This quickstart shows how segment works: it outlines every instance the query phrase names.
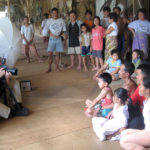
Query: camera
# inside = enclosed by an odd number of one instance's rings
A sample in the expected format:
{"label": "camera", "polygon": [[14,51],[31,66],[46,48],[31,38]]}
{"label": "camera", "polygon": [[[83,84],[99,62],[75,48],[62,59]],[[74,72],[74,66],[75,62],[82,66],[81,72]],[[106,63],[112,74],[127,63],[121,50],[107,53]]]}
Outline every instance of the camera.
{"label": "camera", "polygon": [[2,68],[6,71],[12,74],[13,75],[17,75],[18,74],[18,70],[15,68],[8,68],[8,66],[6,64],[5,66],[6,60],[7,59],[3,58],[1,60],[1,64],[0,68]]}

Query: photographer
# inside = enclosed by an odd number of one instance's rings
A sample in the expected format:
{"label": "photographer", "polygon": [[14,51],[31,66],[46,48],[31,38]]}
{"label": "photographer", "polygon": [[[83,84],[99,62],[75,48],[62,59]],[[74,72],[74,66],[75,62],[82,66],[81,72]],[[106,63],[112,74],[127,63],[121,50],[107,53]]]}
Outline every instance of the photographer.
{"label": "photographer", "polygon": [[[23,107],[22,104],[22,100],[20,86],[19,81],[15,79],[12,79],[12,72],[8,72],[6,68],[6,72],[3,67],[2,69],[1,67],[0,72],[0,95],[1,97],[4,96],[4,103],[8,103],[13,105],[12,108],[10,108],[7,106],[1,103],[0,104],[0,116],[6,118],[8,118],[11,112],[12,117],[13,116],[24,116],[28,115],[28,109]],[[1,64],[0,64],[1,66],[3,65]],[[8,96],[8,100],[7,99]],[[9,100],[9,102],[7,101]]]}

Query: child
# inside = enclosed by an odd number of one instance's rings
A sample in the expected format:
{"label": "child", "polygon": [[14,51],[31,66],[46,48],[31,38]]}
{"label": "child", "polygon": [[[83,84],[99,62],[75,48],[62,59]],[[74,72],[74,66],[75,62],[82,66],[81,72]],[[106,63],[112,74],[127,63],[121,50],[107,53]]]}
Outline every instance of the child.
{"label": "child", "polygon": [[21,26],[21,30],[22,40],[23,38],[22,42],[22,46],[23,54],[24,52],[27,57],[27,63],[30,63],[29,51],[31,51],[36,57],[40,63],[43,62],[40,58],[39,54],[38,54],[37,50],[33,41],[34,35],[34,30],[32,25],[30,24],[29,23],[29,19],[26,15],[24,18],[24,24],[25,25]]}
{"label": "child", "polygon": [[148,56],[148,37],[150,33],[150,23],[147,19],[146,21],[146,13],[145,9],[139,9],[138,14],[138,19],[140,20],[136,20],[130,23],[128,26],[133,35],[134,39],[133,41],[133,45],[132,49],[135,50],[135,49],[139,49],[143,52],[144,56],[144,58],[145,60]]}
{"label": "child", "polygon": [[141,55],[140,50],[137,50],[137,49],[133,51],[132,54],[132,63],[134,64],[135,68],[136,70],[137,68],[140,64],[141,62],[141,58],[140,60]]}
{"label": "child", "polygon": [[85,13],[85,18],[86,18],[84,22],[88,28],[88,29],[90,32],[92,28],[94,24],[93,25],[92,15],[92,11],[91,10],[87,10]]}
{"label": "child", "polygon": [[145,96],[146,100],[144,102],[143,116],[144,118],[145,130],[140,130],[130,129],[123,131],[121,135],[121,139],[120,143],[122,148],[126,150],[128,149],[145,150],[147,149],[145,148],[150,146],[150,78],[148,77],[147,77],[143,79],[143,82],[139,89],[139,93],[141,96]]}
{"label": "child", "polygon": [[44,13],[44,18],[41,25],[41,30],[43,38],[43,42],[46,43],[48,42],[49,38],[49,36],[47,32],[47,23],[48,17],[48,13]]}
{"label": "child", "polygon": [[101,19],[101,24],[105,30],[106,29],[107,29],[109,25],[109,16],[111,9],[110,11],[110,7],[107,6],[103,8],[103,11],[104,17],[105,18]]}
{"label": "child", "polygon": [[[112,103],[112,99],[113,95],[112,90],[109,86],[109,85],[112,81],[111,75],[107,73],[105,73],[101,74],[98,78],[98,85],[101,90],[100,94],[92,101],[88,99],[86,101],[86,112],[84,113],[88,114],[86,115],[90,117],[97,116],[97,114],[99,111],[101,107],[108,105]],[[107,110],[104,115],[107,116],[110,111],[111,110]]]}
{"label": "child", "polygon": [[81,55],[80,44],[79,39],[80,31],[80,27],[82,23],[80,20],[77,20],[77,13],[74,11],[72,11],[69,13],[70,21],[68,25],[68,29],[69,43],[68,54],[70,55],[71,65],[67,68],[69,69],[74,68],[74,59],[76,53],[78,57],[78,65],[77,69],[80,70],[81,68]]}
{"label": "child", "polygon": [[119,128],[127,127],[128,117],[129,119],[128,106],[126,104],[128,97],[128,91],[122,88],[118,88],[120,89],[115,90],[113,99],[114,105],[113,111],[111,111],[107,117],[107,120],[106,118],[98,117],[94,117],[92,120],[93,128],[98,138],[102,141],[106,140],[106,136],[109,135],[111,135],[115,133],[121,129]]}
{"label": "child", "polygon": [[49,32],[50,37],[49,40],[48,46],[49,60],[49,65],[47,73],[52,71],[51,64],[52,66],[53,60],[53,52],[56,51],[56,71],[61,71],[59,67],[60,57],[60,52],[61,54],[64,50],[62,41],[61,36],[63,32],[66,32],[66,26],[64,20],[61,18],[59,18],[59,10],[57,8],[53,8],[51,11],[52,18],[48,19],[47,22],[47,29]]}
{"label": "child", "polygon": [[118,80],[119,76],[118,72],[119,72],[121,64],[121,60],[119,59],[119,55],[118,50],[115,49],[111,51],[111,57],[108,59],[103,67],[97,71],[97,72],[94,76],[93,78],[96,79],[96,77],[100,74],[105,71],[111,74],[113,80]]}
{"label": "child", "polygon": [[117,23],[117,14],[113,13],[110,13],[109,17],[109,21],[110,25],[109,25],[107,30],[105,32],[106,37],[105,50],[105,61],[107,61],[111,54],[111,52],[113,49],[117,49],[118,44],[117,39],[118,31],[118,27],[116,21]]}
{"label": "child", "polygon": [[90,49],[91,35],[91,33],[87,31],[87,26],[84,24],[82,24],[81,27],[82,34],[80,36],[80,45],[82,53],[81,51],[81,53],[83,64],[85,71],[89,71],[88,70],[86,62],[86,56],[90,56],[91,61],[94,69],[95,67],[95,65],[94,60],[91,54]]}
{"label": "child", "polygon": [[102,53],[103,47],[103,41],[104,33],[104,29],[101,25],[100,27],[100,19],[97,15],[95,18],[94,16],[94,27],[92,29],[92,43],[91,41],[92,45],[91,47],[94,58],[95,56],[96,64],[96,68],[93,70],[98,70],[99,68],[99,63],[101,68],[103,65]]}

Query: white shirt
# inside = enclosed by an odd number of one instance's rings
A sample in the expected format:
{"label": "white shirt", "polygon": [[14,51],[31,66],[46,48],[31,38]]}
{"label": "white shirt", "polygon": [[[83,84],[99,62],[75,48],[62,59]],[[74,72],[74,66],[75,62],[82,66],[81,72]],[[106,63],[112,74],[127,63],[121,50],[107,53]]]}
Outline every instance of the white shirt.
{"label": "white shirt", "polygon": [[114,22],[112,23],[108,26],[108,30],[110,27],[113,27],[114,30],[106,36],[117,36],[118,34],[118,28],[117,23]]}
{"label": "white shirt", "polygon": [[[81,46],[86,46],[86,47],[90,46],[91,39],[91,35],[88,31],[85,35],[84,33],[81,34],[79,39],[80,43],[84,42],[82,43],[86,44]],[[83,35],[84,38],[82,38]]]}
{"label": "white shirt", "polygon": [[115,104],[113,110],[113,116],[114,118],[113,119],[117,120],[117,123],[120,124],[121,127],[126,127],[128,124],[129,114],[128,110],[128,106],[126,105],[122,106],[118,108],[117,109],[117,104]]}
{"label": "white shirt", "polygon": [[150,100],[146,101],[148,100],[144,101],[143,115],[144,119],[145,129],[146,131],[150,131]]}
{"label": "white shirt", "polygon": [[[27,26],[23,25],[21,28],[21,35],[25,35],[24,36],[28,42],[29,40],[30,42],[32,35],[33,33],[34,35],[34,29],[31,23],[29,26]],[[25,40],[23,38],[22,43],[23,44],[27,44]]]}
{"label": "white shirt", "polygon": [[44,36],[48,36],[47,27],[47,20],[49,19],[44,19],[42,22],[41,26],[42,28],[42,35]]}
{"label": "white shirt", "polygon": [[66,26],[64,20],[60,18],[56,19],[51,18],[47,20],[47,30],[51,32],[53,34],[57,36],[59,36],[60,35],[62,31],[66,31]]}
{"label": "white shirt", "polygon": [[106,29],[107,29],[109,25],[109,18],[105,18],[101,19],[101,24],[105,30]]}
{"label": "white shirt", "polygon": [[134,29],[136,33],[137,32],[140,33],[140,32],[148,34],[150,34],[150,22],[146,20],[142,21],[143,20],[137,20],[132,22],[127,26],[130,28]]}

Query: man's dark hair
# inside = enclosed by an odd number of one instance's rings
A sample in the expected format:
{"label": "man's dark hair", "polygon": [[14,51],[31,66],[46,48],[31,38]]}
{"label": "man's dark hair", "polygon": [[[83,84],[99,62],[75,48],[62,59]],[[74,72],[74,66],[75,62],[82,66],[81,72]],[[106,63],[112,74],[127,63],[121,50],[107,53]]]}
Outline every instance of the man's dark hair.
{"label": "man's dark hair", "polygon": [[137,53],[137,56],[138,54],[141,58],[141,50],[137,49],[136,49],[132,51]]}
{"label": "man's dark hair", "polygon": [[141,70],[144,77],[146,77],[150,76],[150,65],[146,64],[141,64],[136,68],[140,70]]}
{"label": "man's dark hair", "polygon": [[85,15],[90,14],[92,17],[92,11],[90,10],[86,10]]}
{"label": "man's dark hair", "polygon": [[47,20],[49,15],[48,13],[44,13],[44,16]]}
{"label": "man's dark hair", "polygon": [[77,12],[73,10],[72,10],[68,13],[70,14],[68,15],[73,14],[77,15]]}
{"label": "man's dark hair", "polygon": [[110,19],[113,19],[114,22],[117,22],[118,18],[118,15],[115,13],[110,13],[109,16]]}
{"label": "man's dark hair", "polygon": [[111,52],[111,55],[116,54],[119,56],[119,51],[117,49],[113,49]]}
{"label": "man's dark hair", "polygon": [[138,14],[141,13],[145,14],[144,15],[145,18],[146,16],[146,9],[145,8],[141,8],[138,10]]}
{"label": "man's dark hair", "polygon": [[148,89],[150,89],[150,77],[144,77],[143,80],[143,86]]}
{"label": "man's dark hair", "polygon": [[118,9],[121,13],[121,8],[117,6],[113,8],[113,10]]}
{"label": "man's dark hair", "polygon": [[103,8],[103,12],[108,11],[106,12],[111,12],[111,11],[110,7],[107,6]]}
{"label": "man's dark hair", "polygon": [[128,61],[122,63],[125,67],[124,71],[128,73],[129,73],[130,76],[134,73],[135,67],[133,63],[131,62],[126,62]]}
{"label": "man's dark hair", "polygon": [[57,8],[52,8],[51,12],[56,11],[58,13],[59,13],[59,9]]}
{"label": "man's dark hair", "polygon": [[119,88],[114,91],[114,95],[115,95],[119,98],[121,99],[121,103],[124,104],[125,104],[129,97],[128,95],[128,91],[125,89],[123,88]]}
{"label": "man's dark hair", "polygon": [[111,84],[112,80],[112,76],[108,73],[102,73],[101,76],[100,74],[98,78],[102,79],[104,82],[108,83],[108,85]]}

